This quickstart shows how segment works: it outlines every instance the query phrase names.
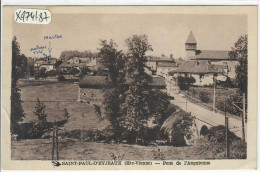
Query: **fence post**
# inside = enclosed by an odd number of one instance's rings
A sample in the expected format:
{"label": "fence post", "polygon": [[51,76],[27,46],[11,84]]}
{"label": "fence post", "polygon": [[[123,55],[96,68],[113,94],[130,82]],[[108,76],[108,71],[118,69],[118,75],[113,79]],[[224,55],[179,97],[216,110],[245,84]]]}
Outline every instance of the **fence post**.
{"label": "fence post", "polygon": [[56,127],[56,154],[57,158],[56,156],[57,160],[59,160],[59,156],[58,147],[58,127]]}
{"label": "fence post", "polygon": [[226,125],[225,129],[226,127],[226,157],[228,160],[229,156],[229,133],[228,135],[229,130],[229,126],[228,117],[225,118],[226,123],[225,127]]}
{"label": "fence post", "polygon": [[243,107],[242,120],[242,138],[245,143],[245,134],[244,123],[244,119],[246,114],[245,109],[245,93],[243,93]]}
{"label": "fence post", "polygon": [[54,156],[55,142],[55,128],[53,128],[53,136],[52,143],[53,141],[52,148],[52,162],[54,160]]}

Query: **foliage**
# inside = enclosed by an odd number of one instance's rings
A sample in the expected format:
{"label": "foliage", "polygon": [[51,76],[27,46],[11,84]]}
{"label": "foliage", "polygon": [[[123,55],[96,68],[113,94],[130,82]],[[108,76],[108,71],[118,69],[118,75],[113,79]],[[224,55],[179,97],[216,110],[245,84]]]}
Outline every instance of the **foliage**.
{"label": "foliage", "polygon": [[44,124],[48,123],[47,122],[47,113],[45,111],[46,105],[45,107],[44,103],[40,102],[39,98],[37,98],[37,101],[35,107],[34,113],[38,118],[39,123]]}
{"label": "foliage", "polygon": [[86,75],[88,75],[92,72],[91,71],[88,67],[84,67],[80,69],[81,73],[80,74],[80,78],[82,78]]}
{"label": "foliage", "polygon": [[199,93],[199,97],[202,102],[207,103],[208,103],[210,99],[207,93],[202,91],[202,92]]}
{"label": "foliage", "polygon": [[90,51],[88,51],[80,52],[76,50],[74,51],[63,51],[60,56],[60,59],[63,60],[67,61],[71,59],[73,57],[77,57],[86,58],[93,59],[97,57],[97,54],[93,53]]}
{"label": "foliage", "polygon": [[178,76],[177,80],[178,78],[178,85],[181,90],[188,90],[192,84],[196,82],[195,78],[191,76],[190,77],[184,76],[186,77],[180,76]]}
{"label": "foliage", "polygon": [[59,74],[58,79],[58,81],[66,81],[65,77],[63,75]]}
{"label": "foliage", "polygon": [[70,117],[70,115],[67,109],[68,108],[64,108],[64,115],[67,121]]}
{"label": "foliage", "polygon": [[76,68],[73,68],[68,72],[72,75],[76,75],[80,73],[80,70]]}
{"label": "foliage", "polygon": [[[225,126],[215,126],[210,128],[205,136],[198,140],[198,141],[194,149],[198,153],[206,159],[221,159],[226,158],[225,152],[226,150],[226,141]],[[232,132],[229,131],[229,135],[230,151],[230,157],[228,158],[235,159],[245,159],[246,157],[246,143],[244,142],[239,138]]]}
{"label": "foliage", "polygon": [[125,69],[124,71],[125,61],[122,51],[118,51],[116,43],[112,40],[108,41],[103,40],[100,44],[101,48],[98,50],[100,50],[99,55],[102,59],[101,62],[104,66],[104,67],[108,69],[108,75],[109,79],[112,89],[105,90],[104,99],[105,114],[107,119],[109,120],[114,134],[114,139],[116,140],[120,140],[121,135],[120,130],[121,132],[118,119],[121,116],[120,107],[122,103],[122,100],[124,92],[123,84],[125,76]]}
{"label": "foliage", "polygon": [[231,59],[235,59],[238,60],[238,64],[236,68],[236,80],[241,92],[247,94],[248,75],[248,49],[247,51],[248,45],[248,36],[246,35],[243,36],[242,35],[234,45],[234,47],[232,47],[232,51],[229,55]]}
{"label": "foliage", "polygon": [[180,146],[186,146],[186,141],[184,140],[184,136],[186,136],[186,138],[190,138],[192,134],[191,128],[193,124],[193,118],[190,113],[188,113],[179,108],[175,105],[171,105],[174,106],[173,110],[174,110],[171,114],[164,122],[160,130],[160,139],[164,139],[167,140],[169,145]]}
{"label": "foliage", "polygon": [[148,83],[151,79],[149,75],[145,73],[144,69],[145,55],[146,51],[152,50],[152,46],[148,43],[148,39],[146,35],[134,35],[133,37],[126,39],[126,43],[128,47],[128,53],[127,76],[130,82],[129,87],[125,94],[125,100],[121,107],[122,111],[124,115],[121,119],[120,126],[124,128],[125,135],[129,138],[134,138],[138,141],[138,138],[145,139],[145,132],[147,129],[147,122],[151,115],[149,107],[149,93],[153,90],[144,89],[148,87]]}
{"label": "foliage", "polygon": [[24,76],[24,70],[25,60],[24,56],[21,56],[20,53],[20,47],[16,37],[14,37],[12,41],[12,73],[11,92],[11,133],[15,134],[16,132],[17,134],[18,127],[18,123],[22,121],[25,116],[21,103],[21,99],[20,90],[17,86],[17,83],[18,79]]}
{"label": "foliage", "polygon": [[[235,102],[242,102],[243,100],[242,101],[242,96],[240,92],[237,92],[237,93],[229,97],[226,102],[226,113],[227,112],[234,115],[239,116],[240,116],[242,112],[236,107],[232,104]],[[225,102],[217,102],[216,106],[219,110],[224,111],[225,111],[225,106],[224,104]],[[241,109],[243,109],[243,104],[241,103],[237,104],[236,105]],[[248,116],[244,117],[247,118],[247,117]],[[247,110],[247,105],[246,108]]]}
{"label": "foliage", "polygon": [[49,70],[51,71],[47,71],[46,74],[48,76],[55,76],[59,73],[55,70]]}
{"label": "foliage", "polygon": [[36,79],[41,78],[46,78],[48,76],[46,72],[46,68],[40,68],[36,69],[35,73],[35,77]]}

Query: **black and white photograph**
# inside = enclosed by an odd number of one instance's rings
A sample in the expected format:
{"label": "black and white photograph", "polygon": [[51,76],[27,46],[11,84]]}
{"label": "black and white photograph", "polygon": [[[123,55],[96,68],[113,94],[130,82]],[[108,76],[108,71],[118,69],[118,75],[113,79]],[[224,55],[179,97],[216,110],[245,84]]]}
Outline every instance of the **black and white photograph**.
{"label": "black and white photograph", "polygon": [[[256,113],[249,113],[250,109],[249,88],[249,75],[257,75],[249,72],[249,59],[257,61],[257,56],[249,56],[250,34],[249,19],[246,13],[218,13],[178,13],[164,12],[152,12],[146,9],[158,7],[148,7],[136,8],[136,12],[118,12],[116,7],[104,13],[107,7],[85,7],[92,12],[77,12],[78,7],[74,7],[74,12],[61,12],[54,7],[25,8],[17,6],[12,12],[10,39],[7,46],[11,47],[11,57],[1,57],[10,59],[10,97],[9,137],[11,161],[25,161],[34,160],[47,161],[50,165],[58,167],[68,165],[74,161],[86,166],[96,162],[106,165],[127,165],[156,165],[154,161],[173,170],[178,159],[185,166],[201,165],[206,166],[213,160],[232,160],[236,161],[248,159],[248,137],[252,137],[252,131],[248,130],[248,122],[256,119]],[[257,7],[251,7],[251,10],[257,12]],[[209,7],[198,7],[198,11]]]}

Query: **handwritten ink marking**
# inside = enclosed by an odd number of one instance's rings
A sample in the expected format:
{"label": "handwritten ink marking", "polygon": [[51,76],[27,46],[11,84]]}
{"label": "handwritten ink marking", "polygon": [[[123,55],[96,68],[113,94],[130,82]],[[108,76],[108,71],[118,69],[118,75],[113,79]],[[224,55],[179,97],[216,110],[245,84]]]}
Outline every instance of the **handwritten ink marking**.
{"label": "handwritten ink marking", "polygon": [[40,46],[36,45],[35,47],[30,49],[30,51],[35,51],[41,49],[46,49],[46,46]]}
{"label": "handwritten ink marking", "polygon": [[49,40],[56,39],[61,39],[62,37],[62,35],[54,34],[55,35],[48,36],[44,36],[44,40],[48,40],[49,38]]}
{"label": "handwritten ink marking", "polygon": [[15,21],[19,23],[23,23],[38,24],[46,24],[50,23],[51,19],[51,12],[49,10],[31,9],[17,9],[15,12]]}

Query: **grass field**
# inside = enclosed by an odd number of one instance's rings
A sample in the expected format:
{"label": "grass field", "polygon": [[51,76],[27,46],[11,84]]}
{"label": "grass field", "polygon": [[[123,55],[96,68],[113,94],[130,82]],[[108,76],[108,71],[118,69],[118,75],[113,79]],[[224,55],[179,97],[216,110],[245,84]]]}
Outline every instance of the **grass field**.
{"label": "grass field", "polygon": [[[59,147],[59,153],[60,159],[65,160],[112,160],[110,153],[113,153],[115,156],[124,155],[123,160],[155,160],[158,154],[158,149],[151,146],[146,146],[123,144],[111,144],[92,142],[81,142],[77,140],[67,140],[60,140]],[[48,139],[35,139],[33,140],[28,140],[18,141],[12,142],[12,159],[17,160],[51,160],[52,141]],[[191,147],[182,147],[162,146],[158,146],[161,150],[163,156],[165,160],[182,159],[200,159],[198,154],[194,152]]]}
{"label": "grass field", "polygon": [[[85,129],[92,129],[100,127],[105,127],[107,123],[106,121],[101,123],[95,114],[94,108],[93,104],[89,104],[77,102],[78,90],[78,84],[68,83],[51,83],[38,85],[32,83],[32,85],[22,86],[20,87],[21,91],[21,95],[23,108],[26,114],[24,122],[28,122],[32,121],[37,120],[37,116],[34,113],[36,101],[38,97],[46,106],[46,111],[48,116],[47,119],[50,122],[57,121],[65,119],[64,114],[64,108],[68,108],[67,109],[70,114],[70,118],[64,127],[66,131],[69,131],[77,129],[82,129],[83,125],[85,126]],[[86,113],[86,117],[83,119],[81,115],[84,111]],[[100,104],[102,104],[102,100],[100,100]]]}
{"label": "grass field", "polygon": [[[201,92],[205,92],[208,96],[209,100],[208,104],[210,104],[211,105],[213,101],[213,87],[190,87],[190,89],[186,92],[190,95],[193,96],[198,99],[200,99],[199,95]],[[236,88],[226,88],[228,89],[221,88],[217,88],[216,91],[216,102],[223,102],[227,100],[230,96],[235,94],[238,89]]]}

